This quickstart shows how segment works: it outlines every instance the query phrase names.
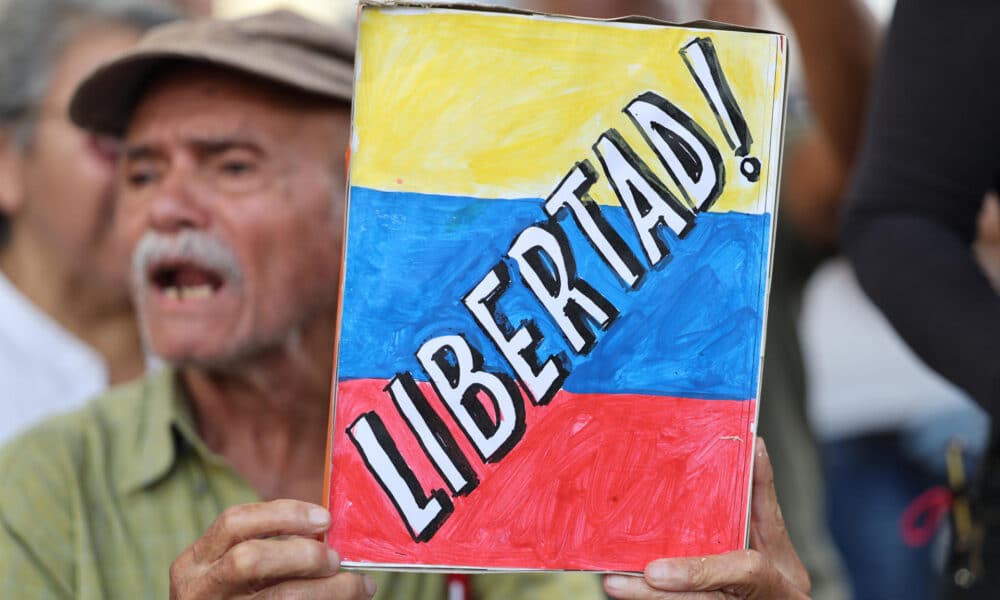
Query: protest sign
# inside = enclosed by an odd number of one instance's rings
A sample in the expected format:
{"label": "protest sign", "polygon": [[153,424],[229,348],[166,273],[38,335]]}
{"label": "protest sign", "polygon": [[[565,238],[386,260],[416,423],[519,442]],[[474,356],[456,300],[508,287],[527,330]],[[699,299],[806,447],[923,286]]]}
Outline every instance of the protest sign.
{"label": "protest sign", "polygon": [[781,34],[720,29],[709,24],[670,26],[649,21],[597,21],[499,11],[368,2],[360,15],[344,262],[326,491],[333,522],[326,538],[349,566],[405,569],[566,570],[638,571],[652,558],[723,552],[744,547],[784,105],[786,45]]}

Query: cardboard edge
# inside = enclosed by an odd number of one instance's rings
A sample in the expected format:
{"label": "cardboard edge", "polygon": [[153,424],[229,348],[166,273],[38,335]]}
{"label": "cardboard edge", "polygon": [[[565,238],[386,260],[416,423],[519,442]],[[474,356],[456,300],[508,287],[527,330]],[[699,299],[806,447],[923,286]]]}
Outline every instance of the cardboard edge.
{"label": "cardboard edge", "polygon": [[[338,374],[339,354],[342,325],[342,309],[344,293],[346,271],[347,223],[349,215],[350,183],[350,167],[351,142],[349,137],[348,147],[345,159],[347,166],[345,179],[344,202],[344,228],[341,238],[341,264],[339,276],[337,296],[338,300],[337,311],[334,328],[334,338],[329,399],[329,410],[327,428],[326,451],[324,459],[324,479],[322,505],[330,512],[330,497],[332,482],[332,474]],[[327,532],[323,532],[323,540],[325,544]],[[352,105],[352,124],[353,122],[353,103]]]}
{"label": "cardboard edge", "polygon": [[557,17],[575,20],[602,23],[625,23],[688,28],[706,29],[707,30],[784,35],[782,32],[736,25],[708,20],[698,20],[683,22],[672,22],[639,15],[633,15],[609,19],[599,19],[554,13],[546,13],[504,6],[488,5],[472,3],[436,2],[431,1],[423,2],[386,0],[359,0],[359,10],[367,8],[442,9],[505,14],[527,16]]}
{"label": "cardboard edge", "polygon": [[417,564],[401,563],[384,563],[349,561],[341,562],[341,568],[348,571],[377,571],[426,574],[431,573],[497,574],[530,573],[573,573],[590,575],[615,574],[633,576],[642,575],[642,571],[597,570],[577,569],[562,569],[502,568],[437,565],[429,567]]}
{"label": "cardboard edge", "polygon": [[[344,194],[341,245],[341,263],[338,275],[337,302],[337,310],[334,327],[334,340],[332,360],[326,447],[326,453],[324,459],[324,479],[322,505],[331,513],[330,498],[332,482],[332,467],[333,459],[339,357],[342,329],[343,305],[346,281],[351,185],[351,161],[354,148],[355,133],[354,129],[357,86],[360,71],[357,67],[354,72],[348,141],[345,151]],[[356,58],[359,51],[359,36],[357,30],[354,40]],[[322,534],[323,543],[328,546],[327,531]],[[355,26],[360,30],[360,18]]]}
{"label": "cardboard edge", "polygon": [[[779,46],[776,50],[777,54],[783,55],[783,67],[781,73],[781,86],[780,90],[781,100],[780,108],[772,118],[772,129],[771,152],[777,159],[777,167],[770,174],[775,192],[775,200],[771,218],[770,237],[768,243],[770,249],[766,271],[764,297],[770,298],[771,285],[773,276],[774,252],[782,194],[781,187],[785,145],[785,131],[787,124],[787,115],[790,51],[788,36],[779,33],[776,40]],[[760,346],[760,366],[757,385],[757,399],[753,423],[753,443],[748,472],[747,487],[747,502],[745,519],[744,548],[750,548],[750,529],[753,498],[753,472],[755,467],[757,454],[757,434],[762,400],[762,396],[769,303],[765,301]],[[779,75],[777,65],[775,65],[775,76]],[[774,128],[775,120],[779,123],[779,127]]]}

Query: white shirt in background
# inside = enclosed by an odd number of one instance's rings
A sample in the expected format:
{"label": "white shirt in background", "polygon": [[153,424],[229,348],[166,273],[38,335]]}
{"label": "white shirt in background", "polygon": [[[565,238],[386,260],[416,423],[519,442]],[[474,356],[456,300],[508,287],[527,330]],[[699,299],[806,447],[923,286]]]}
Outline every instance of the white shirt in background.
{"label": "white shirt in background", "polygon": [[808,387],[808,413],[811,425],[819,438],[828,441],[882,431],[898,430],[955,411],[978,411],[985,421],[985,413],[967,397],[965,393],[923,364],[898,336],[889,323],[862,291],[846,259],[838,258],[826,263],[814,273],[804,292],[800,328]]}
{"label": "white shirt in background", "polygon": [[0,273],[0,445],[17,433],[50,415],[76,408],[108,387],[108,369],[101,355],[67,331],[49,316],[34,305],[5,277]]}

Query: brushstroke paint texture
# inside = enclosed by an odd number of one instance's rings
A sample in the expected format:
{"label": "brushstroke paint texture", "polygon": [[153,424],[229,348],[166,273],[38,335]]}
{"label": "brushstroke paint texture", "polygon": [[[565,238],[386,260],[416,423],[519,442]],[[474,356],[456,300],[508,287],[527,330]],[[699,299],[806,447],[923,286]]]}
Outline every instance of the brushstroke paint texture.
{"label": "brushstroke paint texture", "polygon": [[[656,91],[684,110],[707,131],[721,151],[729,147],[713,113],[679,52],[693,37],[711,38],[754,140],[753,153],[763,159],[762,181],[767,181],[777,152],[771,132],[775,108],[772,100],[784,74],[784,56],[777,52],[777,36],[616,23],[598,23],[467,12],[366,10],[361,15],[358,55],[359,76],[354,111],[356,143],[352,149],[351,182],[355,185],[397,190],[495,198],[546,196],[607,128],[616,128],[662,180],[680,197],[668,175],[621,109],[645,91]],[[763,187],[730,176],[716,211],[765,212]],[[723,152],[727,173],[738,174],[740,160],[732,152]],[[616,205],[614,193],[595,194],[597,202]]]}
{"label": "brushstroke paint texture", "polygon": [[[635,291],[628,291],[593,250],[570,216],[561,221],[576,260],[577,274],[620,309],[620,318],[605,332],[599,332],[596,347],[589,356],[576,356],[560,335],[557,327],[518,278],[511,261],[512,284],[497,306],[513,324],[534,317],[545,338],[538,356],[565,351],[572,368],[563,388],[578,393],[651,393],[712,399],[748,399],[756,396],[769,216],[734,213],[701,213],[692,232],[682,242],[665,229],[672,255],[646,276]],[[440,335],[462,333],[484,356],[487,368],[514,374],[460,300],[505,255],[512,241],[522,229],[545,218],[540,199],[496,201],[460,197],[388,192],[356,187],[351,189],[345,289],[338,378],[386,378],[407,370],[419,379],[424,375],[413,355],[423,342]],[[603,207],[603,213],[637,256],[641,256],[638,240],[623,208]]]}
{"label": "brushstroke paint texture", "polygon": [[[332,524],[327,541],[348,561],[525,569],[598,569],[638,571],[653,557],[712,554],[743,547],[743,520],[731,516],[746,514],[745,489],[752,446],[749,431],[755,408],[753,401],[706,401],[670,397],[576,394],[563,391],[546,407],[528,407],[527,415],[529,435],[499,464],[474,464],[482,483],[468,496],[454,498],[455,511],[428,543],[413,543],[381,488],[374,482],[355,451],[335,452],[331,469],[338,475],[331,489]],[[337,393],[352,402],[337,404],[337,423],[349,423],[371,407],[389,415],[393,409],[383,390],[386,380],[341,381]],[[400,419],[387,419],[386,426],[419,479],[443,487],[442,481]],[[437,411],[445,412],[429,384],[421,384],[422,391]],[[454,426],[451,430],[466,455],[475,455],[468,442]],[[342,427],[333,437],[336,448],[352,448]]]}

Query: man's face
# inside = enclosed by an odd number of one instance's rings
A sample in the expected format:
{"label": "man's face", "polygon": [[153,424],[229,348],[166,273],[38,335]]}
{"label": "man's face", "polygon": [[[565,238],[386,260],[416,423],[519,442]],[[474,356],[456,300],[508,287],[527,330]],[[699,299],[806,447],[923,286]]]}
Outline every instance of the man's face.
{"label": "man's face", "polygon": [[156,354],[177,365],[225,366],[295,341],[304,325],[335,310],[342,232],[344,179],[342,153],[348,141],[349,109],[311,100],[226,71],[187,67],[159,79],[138,104],[127,134],[121,169],[121,218],[133,247],[134,293],[144,334]]}
{"label": "man's face", "polygon": [[37,126],[28,146],[20,153],[20,168],[16,169],[19,195],[11,209],[16,235],[27,234],[43,242],[57,264],[63,265],[68,275],[95,280],[94,284],[118,289],[123,296],[126,291],[128,266],[123,238],[112,222],[115,200],[114,192],[115,152],[111,142],[84,132],[69,122],[67,108],[72,92],[80,80],[98,64],[135,44],[139,35],[130,28],[106,25],[87,28],[68,44],[55,66],[47,93],[36,110]]}

